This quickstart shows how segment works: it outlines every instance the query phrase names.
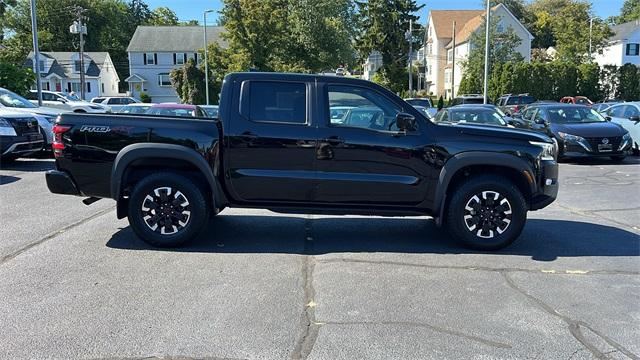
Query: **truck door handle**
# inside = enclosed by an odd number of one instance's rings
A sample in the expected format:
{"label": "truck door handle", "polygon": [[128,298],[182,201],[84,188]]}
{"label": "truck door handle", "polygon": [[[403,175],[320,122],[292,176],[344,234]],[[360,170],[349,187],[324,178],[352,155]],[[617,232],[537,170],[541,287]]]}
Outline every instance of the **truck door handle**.
{"label": "truck door handle", "polygon": [[345,141],[345,140],[337,136],[331,136],[331,137],[321,140],[321,142],[324,142],[334,146],[337,145],[343,144]]}

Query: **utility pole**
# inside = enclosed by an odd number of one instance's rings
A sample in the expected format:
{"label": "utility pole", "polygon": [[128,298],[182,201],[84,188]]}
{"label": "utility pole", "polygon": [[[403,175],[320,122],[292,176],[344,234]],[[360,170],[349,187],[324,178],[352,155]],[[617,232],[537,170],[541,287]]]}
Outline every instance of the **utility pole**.
{"label": "utility pole", "polygon": [[207,55],[208,51],[207,32],[207,21],[206,14],[215,11],[210,9],[204,11],[203,16],[204,39],[204,51],[205,73],[205,83],[206,101],[206,105],[210,105],[209,94],[209,89],[208,68],[208,59]]}
{"label": "utility pole", "polygon": [[589,20],[590,23],[589,28],[589,55],[590,61],[592,58],[592,36],[593,22],[594,18],[592,16]]}
{"label": "utility pole", "polygon": [[484,81],[483,92],[484,104],[488,104],[488,87],[489,65],[489,56],[490,20],[490,0],[486,0],[486,19],[485,48]]}
{"label": "utility pole", "polygon": [[[82,14],[88,10],[76,5],[71,8],[72,14],[76,15],[76,19],[70,27],[70,32],[73,34],[79,34],[80,64],[80,86],[81,94],[80,96],[81,100],[85,100],[85,82],[84,59],[84,37],[87,33],[86,25],[83,25],[83,19],[86,17]],[[75,68],[75,63],[73,65]]]}
{"label": "utility pole", "polygon": [[410,19],[409,25],[409,29],[405,34],[405,36],[409,43],[409,54],[408,59],[409,69],[408,73],[409,79],[409,92],[412,97],[413,90],[412,77],[412,42],[413,38],[412,27],[412,20]]}
{"label": "utility pole", "polygon": [[456,23],[457,22],[453,21],[452,38],[452,60],[451,81],[451,88],[452,90],[451,95],[451,99],[455,98],[455,62],[456,40]]}
{"label": "utility pole", "polygon": [[36,5],[35,0],[30,1],[31,12],[32,32],[32,36],[34,55],[34,61],[37,80],[36,81],[37,92],[38,102],[38,106],[42,106],[42,89],[40,67],[40,55],[39,50],[37,30],[37,26]]}

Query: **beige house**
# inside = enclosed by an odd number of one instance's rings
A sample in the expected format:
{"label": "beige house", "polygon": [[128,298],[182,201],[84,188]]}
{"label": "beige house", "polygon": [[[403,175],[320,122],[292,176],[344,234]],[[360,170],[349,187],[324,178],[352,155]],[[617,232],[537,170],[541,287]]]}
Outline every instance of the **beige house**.
{"label": "beige house", "polygon": [[[473,45],[469,42],[472,34],[478,31],[484,31],[483,23],[485,11],[481,10],[430,10],[427,26],[427,39],[418,57],[418,61],[424,70],[423,79],[421,88],[434,95],[443,96],[447,99],[451,98],[452,94],[457,95],[460,82],[463,74],[462,61],[466,59]],[[521,40],[521,45],[516,49],[528,63],[531,58],[531,43],[533,36],[504,5],[498,4],[491,9],[493,17],[499,17],[497,32],[507,31],[510,27]],[[456,43],[454,49],[453,42],[453,24],[455,20],[456,26]]]}

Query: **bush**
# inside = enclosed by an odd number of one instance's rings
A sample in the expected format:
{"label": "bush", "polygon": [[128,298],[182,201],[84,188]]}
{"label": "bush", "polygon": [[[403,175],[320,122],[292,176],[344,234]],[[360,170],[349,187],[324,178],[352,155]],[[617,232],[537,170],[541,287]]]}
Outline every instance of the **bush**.
{"label": "bush", "polygon": [[0,86],[24,96],[35,82],[35,75],[31,69],[16,65],[0,59]]}
{"label": "bush", "polygon": [[145,92],[141,92],[143,93],[140,93],[140,101],[143,103],[151,103],[152,101],[151,97]]}

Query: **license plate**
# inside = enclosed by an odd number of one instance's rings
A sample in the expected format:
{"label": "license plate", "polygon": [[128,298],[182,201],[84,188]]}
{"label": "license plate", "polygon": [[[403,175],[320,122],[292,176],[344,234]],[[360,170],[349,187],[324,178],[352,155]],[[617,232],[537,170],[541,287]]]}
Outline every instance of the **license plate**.
{"label": "license plate", "polygon": [[611,152],[612,150],[612,144],[598,144],[598,151],[601,152]]}

